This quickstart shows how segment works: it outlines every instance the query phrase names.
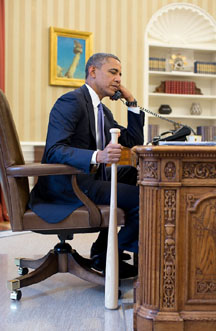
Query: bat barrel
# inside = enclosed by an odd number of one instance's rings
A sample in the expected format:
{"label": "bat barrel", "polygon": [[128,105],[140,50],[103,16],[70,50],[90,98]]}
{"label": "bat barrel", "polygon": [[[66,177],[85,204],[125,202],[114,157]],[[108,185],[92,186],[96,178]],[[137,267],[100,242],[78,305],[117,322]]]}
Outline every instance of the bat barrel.
{"label": "bat barrel", "polygon": [[[106,263],[105,289],[105,307],[108,309],[118,309],[118,297],[119,275],[118,250],[117,222],[117,164],[113,163],[111,166],[111,186],[110,209],[109,225],[108,234],[107,250]],[[110,129],[111,135],[111,143],[118,143],[118,137],[120,133],[120,129]]]}

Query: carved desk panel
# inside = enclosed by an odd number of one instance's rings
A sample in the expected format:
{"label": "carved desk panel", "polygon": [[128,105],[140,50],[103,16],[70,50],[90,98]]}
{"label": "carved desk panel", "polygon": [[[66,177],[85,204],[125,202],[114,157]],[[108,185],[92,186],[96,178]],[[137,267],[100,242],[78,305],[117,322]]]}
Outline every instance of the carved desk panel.
{"label": "carved desk panel", "polygon": [[139,273],[136,288],[136,301],[134,307],[134,330],[143,331],[216,331],[216,148],[199,146],[136,146],[133,150],[137,153],[139,160],[140,211],[139,258]]}

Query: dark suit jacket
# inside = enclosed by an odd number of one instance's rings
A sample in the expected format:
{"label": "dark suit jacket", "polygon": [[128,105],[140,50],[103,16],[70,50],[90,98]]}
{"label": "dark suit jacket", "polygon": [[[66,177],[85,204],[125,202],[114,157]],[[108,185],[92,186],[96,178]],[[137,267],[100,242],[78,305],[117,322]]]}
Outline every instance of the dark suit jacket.
{"label": "dark suit jacket", "polygon": [[[93,106],[87,87],[83,86],[71,92],[65,94],[58,99],[51,111],[49,121],[45,151],[42,159],[42,163],[60,163],[73,166],[83,170],[86,174],[90,174],[90,164],[93,152],[97,149],[96,145],[95,122]],[[74,210],[83,205],[82,202],[76,197],[72,189],[71,182],[71,176],[67,175],[51,176],[40,177],[30,196],[29,206],[35,213],[48,222],[53,223],[59,222],[69,215]],[[111,112],[105,105],[103,105],[104,113],[104,125],[106,144],[111,141],[110,128],[118,128],[122,131],[119,139],[119,143],[130,148],[136,145],[143,144],[143,135],[144,115],[142,111],[140,115],[128,111],[128,125],[127,129],[120,125],[115,121]],[[79,184],[82,184],[83,175],[79,175]]]}

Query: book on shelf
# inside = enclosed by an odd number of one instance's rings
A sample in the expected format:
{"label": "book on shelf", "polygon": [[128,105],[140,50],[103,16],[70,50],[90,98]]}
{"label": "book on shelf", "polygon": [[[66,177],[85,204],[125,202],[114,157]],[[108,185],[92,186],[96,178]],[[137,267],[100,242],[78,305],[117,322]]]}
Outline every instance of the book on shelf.
{"label": "book on shelf", "polygon": [[159,135],[159,126],[154,124],[155,125],[148,124],[148,142],[152,141],[153,138]]}
{"label": "book on shelf", "polygon": [[165,71],[165,64],[166,60],[165,58],[149,57],[149,70],[152,71]]}
{"label": "book on shelf", "polygon": [[169,81],[165,81],[165,93],[176,94],[194,94],[196,93],[196,89],[195,82],[191,81],[185,81],[167,80]]}
{"label": "book on shelf", "polygon": [[197,126],[197,135],[201,135],[202,137],[202,141],[216,141],[216,126]]}
{"label": "book on shelf", "polygon": [[199,61],[195,61],[194,64],[194,73],[211,74],[216,74],[216,62],[211,62]]}

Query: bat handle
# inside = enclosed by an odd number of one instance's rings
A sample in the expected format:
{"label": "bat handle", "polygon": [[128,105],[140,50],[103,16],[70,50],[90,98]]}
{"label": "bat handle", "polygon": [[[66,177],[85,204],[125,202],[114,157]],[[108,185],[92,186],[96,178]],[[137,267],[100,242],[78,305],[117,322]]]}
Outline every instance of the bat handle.
{"label": "bat handle", "polygon": [[117,144],[118,142],[118,138],[120,134],[120,129],[116,128],[112,128],[111,130],[110,128],[111,137],[111,141],[113,144]]}
{"label": "bat handle", "polygon": [[[108,309],[118,309],[118,297],[119,275],[118,247],[117,224],[117,164],[113,163],[111,166],[111,185],[110,208],[109,224],[108,235],[107,248],[106,265],[105,288],[105,307]],[[118,138],[121,130],[113,128],[114,129],[110,129],[111,137],[111,143],[118,143]]]}

